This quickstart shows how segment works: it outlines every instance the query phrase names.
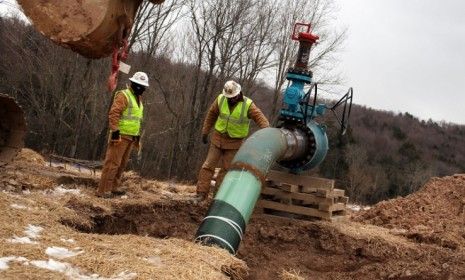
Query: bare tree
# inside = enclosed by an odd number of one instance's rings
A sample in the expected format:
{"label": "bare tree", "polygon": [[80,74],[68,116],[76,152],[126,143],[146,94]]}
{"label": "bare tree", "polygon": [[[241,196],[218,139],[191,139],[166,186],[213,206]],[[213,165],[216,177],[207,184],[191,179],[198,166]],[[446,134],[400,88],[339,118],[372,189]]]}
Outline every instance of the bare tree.
{"label": "bare tree", "polygon": [[273,66],[271,56],[274,50],[273,25],[274,15],[278,8],[274,1],[255,0],[250,2],[249,8],[246,15],[242,19],[242,25],[240,30],[234,34],[236,39],[233,46],[235,46],[234,51],[230,52],[230,60],[221,63],[229,63],[231,71],[225,73],[219,76],[236,77],[246,90],[246,93],[250,96],[254,95],[254,90],[253,86],[256,84],[257,76]]}
{"label": "bare tree", "polygon": [[170,32],[184,15],[183,8],[185,4],[185,0],[168,0],[160,5],[155,5],[147,1],[142,3],[136,15],[132,31],[129,42],[130,49],[143,52],[145,55],[154,57],[160,54],[159,52],[172,48],[173,41],[169,40]]}

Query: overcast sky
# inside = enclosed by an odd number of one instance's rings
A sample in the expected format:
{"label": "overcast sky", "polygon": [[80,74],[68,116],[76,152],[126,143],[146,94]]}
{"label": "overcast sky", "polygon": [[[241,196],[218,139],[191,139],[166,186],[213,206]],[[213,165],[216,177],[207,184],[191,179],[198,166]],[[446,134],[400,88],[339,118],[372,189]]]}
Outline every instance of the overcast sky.
{"label": "overcast sky", "polygon": [[338,23],[348,27],[348,35],[340,65],[349,86],[354,86],[354,102],[378,109],[392,110],[398,112],[408,112],[423,119],[443,120],[465,125],[465,1],[459,0],[337,0],[339,8],[338,14]]}
{"label": "overcast sky", "polygon": [[[344,50],[340,57],[341,61],[339,67],[345,77],[346,85],[354,87],[354,103],[365,105],[373,108],[401,112],[407,112],[426,120],[430,118],[436,121],[443,121],[465,124],[465,1],[459,0],[335,0],[339,8],[337,15],[337,25],[349,28]],[[15,2],[11,0],[0,0],[0,9],[5,9],[5,2]]]}

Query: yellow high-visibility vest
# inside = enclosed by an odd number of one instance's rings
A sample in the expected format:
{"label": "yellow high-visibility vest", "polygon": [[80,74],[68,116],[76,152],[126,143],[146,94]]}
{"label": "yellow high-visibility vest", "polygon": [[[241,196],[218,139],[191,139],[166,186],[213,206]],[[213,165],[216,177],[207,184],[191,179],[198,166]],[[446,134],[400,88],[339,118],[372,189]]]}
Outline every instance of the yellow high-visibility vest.
{"label": "yellow high-visibility vest", "polygon": [[119,92],[124,94],[128,102],[128,106],[122,113],[122,115],[119,121],[119,126],[120,134],[128,135],[133,136],[140,136],[140,130],[143,117],[143,105],[141,101],[139,105],[137,104],[136,96],[132,93],[130,89],[126,89]]}
{"label": "yellow high-visibility vest", "polygon": [[244,96],[244,101],[239,102],[235,107],[231,113],[226,98],[223,94],[220,94],[217,99],[218,104],[219,108],[219,116],[215,124],[215,130],[221,133],[226,133],[232,138],[244,138],[248,136],[249,130],[250,120],[248,117],[248,111],[250,107],[253,102],[252,100]]}

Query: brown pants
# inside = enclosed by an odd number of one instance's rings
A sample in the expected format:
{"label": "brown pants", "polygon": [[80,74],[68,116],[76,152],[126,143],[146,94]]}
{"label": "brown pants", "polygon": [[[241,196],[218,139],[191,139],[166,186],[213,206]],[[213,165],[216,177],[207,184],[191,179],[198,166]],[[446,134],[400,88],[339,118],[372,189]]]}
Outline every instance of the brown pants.
{"label": "brown pants", "polygon": [[218,175],[216,181],[216,185],[218,189],[224,177],[227,170],[230,166],[231,162],[238,150],[239,149],[222,149],[212,144],[210,145],[207,157],[203,164],[198,176],[197,189],[197,193],[204,193],[208,194],[210,189],[210,185],[212,178],[214,174],[215,167],[222,167]]}
{"label": "brown pants", "polygon": [[123,136],[119,142],[109,142],[107,148],[105,159],[102,171],[101,178],[99,186],[97,190],[97,195],[101,195],[107,192],[114,191],[120,186],[122,174],[128,162],[133,145],[134,141]]}

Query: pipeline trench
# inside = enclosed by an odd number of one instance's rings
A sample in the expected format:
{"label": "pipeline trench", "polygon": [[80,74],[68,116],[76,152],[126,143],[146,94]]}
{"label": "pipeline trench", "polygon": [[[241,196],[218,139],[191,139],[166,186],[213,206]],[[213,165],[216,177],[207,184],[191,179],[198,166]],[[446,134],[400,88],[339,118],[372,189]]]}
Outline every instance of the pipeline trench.
{"label": "pipeline trench", "polygon": [[[371,228],[364,233],[365,227],[359,224],[333,224],[326,222],[293,220],[256,213],[252,217],[237,256],[246,262],[249,268],[249,275],[247,279],[276,279],[285,271],[292,271],[306,279],[351,279],[346,277],[350,275],[359,279],[388,279],[393,272],[389,272],[393,267],[408,266],[411,258],[420,259],[432,252],[412,249],[405,245],[403,240],[391,240],[387,231],[373,232]],[[110,212],[85,201],[73,199],[68,202],[67,207],[80,213],[87,220],[84,224],[62,219],[63,224],[85,233],[110,234],[130,234],[162,238],[177,238],[192,241],[196,230],[207,211],[206,207],[194,206],[184,201],[169,201],[145,204],[131,203],[114,203]],[[430,270],[426,274],[397,279],[435,279],[439,276],[443,276],[441,271]],[[360,236],[353,236],[353,231],[360,231]],[[442,254],[439,250],[433,254]]]}

